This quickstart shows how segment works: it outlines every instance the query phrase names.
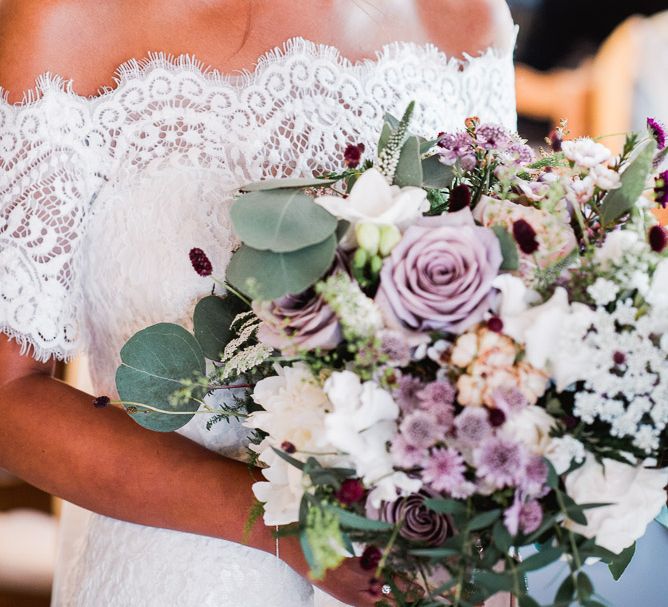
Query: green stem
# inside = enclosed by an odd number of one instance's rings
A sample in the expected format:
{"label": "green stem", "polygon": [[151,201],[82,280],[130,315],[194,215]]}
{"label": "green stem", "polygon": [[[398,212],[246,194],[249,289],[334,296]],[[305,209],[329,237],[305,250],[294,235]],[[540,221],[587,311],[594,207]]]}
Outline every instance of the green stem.
{"label": "green stem", "polygon": [[208,408],[208,410],[200,411],[176,411],[166,410],[153,406],[142,403],[127,401],[111,401],[110,405],[121,406],[140,407],[147,410],[168,415],[183,415],[206,414],[208,415],[215,414],[225,415],[230,417],[241,418],[249,417],[245,414],[239,413],[233,413],[221,411],[217,411],[213,409]]}

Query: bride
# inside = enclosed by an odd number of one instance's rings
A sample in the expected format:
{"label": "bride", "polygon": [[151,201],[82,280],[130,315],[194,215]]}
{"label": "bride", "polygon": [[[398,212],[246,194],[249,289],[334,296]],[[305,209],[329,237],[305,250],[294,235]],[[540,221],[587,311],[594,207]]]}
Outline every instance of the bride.
{"label": "bride", "polygon": [[[215,274],[222,277],[234,243],[226,208],[239,185],[266,177],[316,173],[339,167],[347,143],[374,144],[385,112],[399,113],[411,99],[419,100],[413,130],[424,136],[458,128],[470,114],[514,128],[513,24],[502,0],[274,0],[148,0],[144,2],[72,0],[0,0],[0,81],[6,101],[0,101],[0,371],[0,465],[42,489],[96,512],[57,577],[56,607],[203,606],[298,607],[333,604],[328,595],[313,591],[297,542],[290,537],[275,541],[271,531],[258,524],[246,535],[243,528],[252,505],[252,475],[239,459],[245,448],[242,428],[222,423],[207,431],[205,419],[193,420],[180,435],[146,432],[120,410],[93,408],[90,396],[52,379],[55,362],[85,351],[90,359],[97,394],[114,394],[114,374],[123,342],[138,329],[158,321],[188,322],[195,301],[211,287],[189,267],[188,251],[197,245],[211,255]],[[328,594],[349,605],[372,605],[367,575],[353,559],[318,585]]]}

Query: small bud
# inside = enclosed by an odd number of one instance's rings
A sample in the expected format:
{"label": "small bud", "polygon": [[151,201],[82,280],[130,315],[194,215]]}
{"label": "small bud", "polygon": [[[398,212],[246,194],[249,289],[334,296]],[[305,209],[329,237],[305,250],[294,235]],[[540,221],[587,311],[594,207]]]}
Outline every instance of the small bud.
{"label": "small bud", "polygon": [[368,223],[358,223],[355,227],[355,233],[357,240],[359,246],[365,250],[372,256],[376,255],[378,252],[380,241],[380,231],[378,226]]}
{"label": "small bud", "polygon": [[353,268],[360,270],[364,269],[369,259],[369,255],[366,250],[360,248],[356,250],[356,251],[353,257],[352,262]]}
{"label": "small bud", "polygon": [[366,493],[366,491],[360,479],[345,479],[336,494],[337,499],[342,503],[346,505],[351,505],[362,501]]}
{"label": "small bud", "polygon": [[190,260],[194,270],[199,276],[206,277],[211,275],[213,270],[211,262],[203,250],[199,248],[192,248],[189,253]]}
{"label": "small bud", "polygon": [[476,116],[472,116],[465,119],[465,127],[470,130],[474,129],[478,127],[480,123],[480,118]]}
{"label": "small bud", "polygon": [[648,240],[652,250],[657,253],[662,253],[668,244],[668,234],[665,228],[659,225],[654,225],[649,231]]}
{"label": "small bud", "polygon": [[366,571],[370,571],[375,570],[378,566],[382,557],[381,551],[376,546],[370,545],[365,548],[363,553],[360,558],[360,565],[362,569]]}
{"label": "small bud", "polygon": [[560,129],[553,129],[550,133],[548,137],[548,142],[554,152],[562,152],[563,135]]}
{"label": "small bud", "polygon": [[382,258],[376,255],[372,257],[369,264],[370,270],[373,276],[377,276],[381,272],[383,263]]}
{"label": "small bud", "polygon": [[93,400],[93,406],[98,409],[105,408],[110,405],[111,399],[107,396],[99,396]]}
{"label": "small bud", "polygon": [[344,153],[344,163],[346,167],[350,168],[354,168],[358,166],[361,160],[365,147],[363,143],[357,144],[350,144],[345,148]]}
{"label": "small bud", "polygon": [[281,445],[281,449],[285,452],[289,454],[293,454],[296,452],[296,448],[294,444],[288,441],[284,441]]}
{"label": "small bud", "polygon": [[501,318],[495,316],[488,319],[487,326],[490,331],[497,333],[502,333],[504,326],[504,324]]}
{"label": "small bud", "polygon": [[461,184],[454,187],[450,192],[448,211],[454,213],[470,206],[472,198],[470,189],[466,184]]}
{"label": "small bud", "polygon": [[625,364],[626,360],[626,356],[623,352],[619,351],[615,351],[613,355],[613,360],[615,364],[615,365],[620,366]]}
{"label": "small bud", "polygon": [[393,225],[380,226],[380,233],[379,252],[382,257],[387,257],[398,243],[401,241],[401,233],[397,227]]}
{"label": "small bud", "polygon": [[525,254],[530,255],[534,253],[538,250],[539,246],[536,236],[536,233],[532,226],[524,219],[519,219],[513,223],[513,235],[521,251]]}
{"label": "small bud", "polygon": [[505,423],[506,419],[506,415],[503,410],[497,408],[488,409],[488,419],[493,428],[497,428],[501,426]]}

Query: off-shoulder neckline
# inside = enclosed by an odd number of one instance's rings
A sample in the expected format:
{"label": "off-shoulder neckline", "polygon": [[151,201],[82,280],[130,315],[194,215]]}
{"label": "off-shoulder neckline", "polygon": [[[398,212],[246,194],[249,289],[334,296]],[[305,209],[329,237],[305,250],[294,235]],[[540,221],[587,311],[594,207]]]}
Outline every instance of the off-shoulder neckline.
{"label": "off-shoulder neckline", "polygon": [[518,30],[515,25],[513,39],[506,50],[491,46],[475,56],[464,52],[461,58],[450,56],[433,43],[393,42],[384,45],[375,53],[375,57],[353,60],[344,56],[336,46],[315,42],[303,37],[294,37],[262,54],[252,68],[226,73],[208,65],[189,54],[173,55],[162,52],[149,52],[144,59],[131,59],[117,66],[113,78],[114,85],[101,87],[95,95],[87,96],[74,92],[73,81],[53,72],[45,72],[37,77],[33,88],[25,92],[21,101],[13,103],[8,102],[9,92],[0,86],[0,104],[16,109],[33,106],[53,92],[64,94],[79,101],[94,104],[100,103],[112,96],[132,82],[146,78],[148,74],[158,69],[174,73],[186,71],[212,83],[237,89],[243,89],[258,82],[271,66],[288,61],[292,57],[307,55],[314,60],[326,60],[343,69],[361,76],[389,61],[395,60],[405,54],[413,54],[442,63],[444,69],[467,71],[477,64],[492,59],[502,59],[512,55]]}

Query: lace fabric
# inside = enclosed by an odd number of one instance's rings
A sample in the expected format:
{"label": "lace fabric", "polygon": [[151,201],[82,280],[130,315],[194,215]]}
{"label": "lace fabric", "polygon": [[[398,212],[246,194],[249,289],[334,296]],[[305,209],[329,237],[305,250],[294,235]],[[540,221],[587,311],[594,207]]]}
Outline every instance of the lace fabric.
{"label": "lace fabric", "polygon": [[[216,276],[222,277],[235,243],[227,211],[239,185],[267,177],[302,176],[341,168],[344,147],[353,141],[373,150],[385,112],[400,114],[411,100],[417,101],[413,130],[425,137],[460,128],[468,115],[516,128],[512,53],[489,50],[479,56],[453,61],[432,45],[393,43],[382,49],[374,60],[351,63],[334,48],[295,38],[261,58],[255,70],[230,77],[208,69],[186,55],[177,59],[158,53],[143,61],[130,61],[118,69],[116,86],[91,99],[75,95],[67,81],[45,74],[20,105],[0,101],[0,329],[41,360],[54,356],[65,360],[84,350],[89,356],[96,392],[112,394],[121,346],[134,332],[156,322],[177,322],[187,326],[196,300],[211,291],[211,281],[195,275],[186,255],[196,245],[211,256]],[[72,562],[62,563],[54,605],[65,607],[152,605],[287,605],[303,607],[339,605],[332,599],[316,594],[297,575],[268,556],[228,542],[135,526],[93,515]],[[183,431],[188,437],[228,456],[238,456],[244,446],[244,428],[221,423],[208,433],[200,414]]]}

